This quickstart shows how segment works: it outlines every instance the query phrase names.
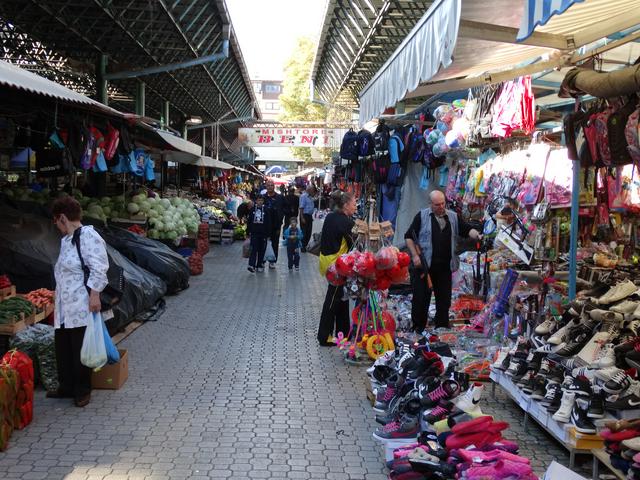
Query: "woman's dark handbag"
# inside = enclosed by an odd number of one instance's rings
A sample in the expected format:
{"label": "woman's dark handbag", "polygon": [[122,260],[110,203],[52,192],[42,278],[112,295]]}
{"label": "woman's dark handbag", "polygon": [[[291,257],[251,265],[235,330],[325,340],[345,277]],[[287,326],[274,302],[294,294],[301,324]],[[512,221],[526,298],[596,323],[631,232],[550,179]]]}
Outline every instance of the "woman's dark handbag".
{"label": "woman's dark handbag", "polygon": [[[108,283],[100,294],[101,308],[101,313],[110,310],[121,301],[125,286],[124,272],[122,267],[109,262],[109,268],[107,272],[107,277]],[[90,273],[90,269],[85,265],[80,247],[80,241],[81,227],[75,230],[73,235],[72,242],[76,247],[84,275],[84,283],[87,284]],[[87,285],[87,290],[90,290]]]}
{"label": "woman's dark handbag", "polygon": [[319,233],[314,233],[307,246],[306,251],[308,253],[318,256],[320,255],[321,245],[321,234]]}

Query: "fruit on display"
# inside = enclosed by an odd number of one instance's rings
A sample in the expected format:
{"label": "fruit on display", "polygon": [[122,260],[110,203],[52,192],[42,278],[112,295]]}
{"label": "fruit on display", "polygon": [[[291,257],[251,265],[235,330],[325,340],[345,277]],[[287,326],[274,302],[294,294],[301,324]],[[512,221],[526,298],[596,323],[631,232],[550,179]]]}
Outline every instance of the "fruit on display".
{"label": "fruit on display", "polygon": [[199,275],[203,273],[203,260],[202,255],[198,254],[197,252],[193,252],[191,256],[188,258],[188,262],[190,269],[191,275]]}
{"label": "fruit on display", "polygon": [[8,288],[12,286],[12,285],[11,281],[7,275],[0,275],[0,289]]}

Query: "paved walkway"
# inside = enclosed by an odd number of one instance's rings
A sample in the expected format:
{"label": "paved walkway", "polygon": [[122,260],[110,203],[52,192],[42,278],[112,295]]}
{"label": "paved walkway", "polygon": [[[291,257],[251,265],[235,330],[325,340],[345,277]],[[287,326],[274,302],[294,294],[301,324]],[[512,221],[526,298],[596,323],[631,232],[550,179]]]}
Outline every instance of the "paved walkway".
{"label": "paved walkway", "polygon": [[[0,454],[0,479],[131,480],[177,478],[385,480],[381,447],[370,438],[376,425],[364,391],[364,369],[346,365],[335,350],[318,348],[314,339],[325,286],[316,269],[317,257],[303,256],[301,272],[291,274],[281,262],[278,269],[253,276],[247,272],[237,244],[229,247],[214,246],[205,259],[205,274],[191,279],[191,289],[167,300],[167,311],[158,321],[144,325],[119,345],[129,350],[129,380],[120,391],[95,391],[90,405],[83,409],[74,408],[69,401],[45,399],[42,391],[37,392],[35,420],[26,430],[14,433],[9,450]],[[540,474],[554,457],[566,462],[568,457],[537,426],[530,426],[524,443],[520,413],[512,403],[500,395],[485,408],[512,423],[511,436],[519,438]]]}

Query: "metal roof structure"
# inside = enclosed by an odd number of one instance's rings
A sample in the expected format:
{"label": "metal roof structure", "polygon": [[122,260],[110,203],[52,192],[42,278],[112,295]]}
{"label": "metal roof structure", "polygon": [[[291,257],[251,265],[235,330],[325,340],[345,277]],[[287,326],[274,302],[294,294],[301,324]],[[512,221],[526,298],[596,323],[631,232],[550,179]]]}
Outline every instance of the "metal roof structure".
{"label": "metal roof structure", "polygon": [[[223,37],[223,26],[232,24],[224,0],[73,0],[3,0],[0,4],[0,59],[19,65],[95,99],[99,58],[107,55],[106,74],[166,65],[211,55],[220,51]],[[229,57],[221,61],[135,78],[109,80],[109,105],[126,112],[134,112],[134,101],[140,80],[145,83],[145,103],[148,116],[162,117],[165,101],[170,104],[170,120],[181,121],[192,116],[200,116],[204,122],[215,121],[224,115],[242,118],[259,113],[243,57],[234,33],[230,26]],[[225,124],[222,128],[231,139],[241,122]]]}
{"label": "metal roof structure", "polygon": [[349,106],[356,106],[359,93],[401,43],[432,3],[425,0],[328,0],[324,23],[311,75],[316,91],[321,100],[331,103],[338,103]]}
{"label": "metal roof structure", "polygon": [[[521,22],[525,4],[521,1],[507,0],[462,0],[460,25],[452,64],[404,96],[404,101],[412,106],[422,104],[425,99],[434,95],[514,78],[521,75],[534,75],[533,86],[549,93],[560,84],[544,77],[554,77],[555,70],[588,57],[599,47],[603,49],[601,55],[606,65],[608,60],[615,61],[621,51],[627,56],[628,49],[621,48],[625,41],[636,41],[640,37],[633,33],[640,24],[640,0],[586,0],[571,6],[567,11],[550,19],[544,26],[540,26],[521,44],[515,40]],[[312,74],[316,93],[322,100],[352,106],[359,103],[358,98],[382,69],[408,34],[434,2],[430,1],[392,0],[329,0],[320,42]],[[620,42],[620,46],[615,52],[612,48],[616,37]],[[620,68],[611,62],[605,69]],[[634,61],[636,57],[627,57],[625,63]],[[359,13],[366,11],[367,20]],[[555,99],[550,99],[549,105],[555,104]],[[617,38],[616,32],[624,32]],[[626,40],[619,39],[626,35]]]}

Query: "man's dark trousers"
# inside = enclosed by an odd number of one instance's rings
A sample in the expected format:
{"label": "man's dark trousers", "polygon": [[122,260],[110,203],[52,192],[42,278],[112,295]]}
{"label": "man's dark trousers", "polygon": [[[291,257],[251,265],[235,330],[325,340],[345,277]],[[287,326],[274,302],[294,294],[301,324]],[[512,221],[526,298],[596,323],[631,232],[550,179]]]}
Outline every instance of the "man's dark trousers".
{"label": "man's dark trousers", "polygon": [[449,309],[451,305],[452,283],[452,273],[449,267],[445,266],[433,266],[429,271],[433,288],[429,290],[426,277],[421,277],[422,271],[411,268],[411,279],[413,291],[412,308],[412,319],[415,332],[422,332],[425,328],[427,323],[429,306],[431,301],[432,291],[435,295],[436,311],[436,315],[434,321],[436,328],[441,327],[449,328]]}
{"label": "man's dark trousers", "polygon": [[311,214],[303,214],[304,222],[301,226],[303,234],[302,245],[302,249],[306,249],[311,238],[312,233],[313,217]]}

